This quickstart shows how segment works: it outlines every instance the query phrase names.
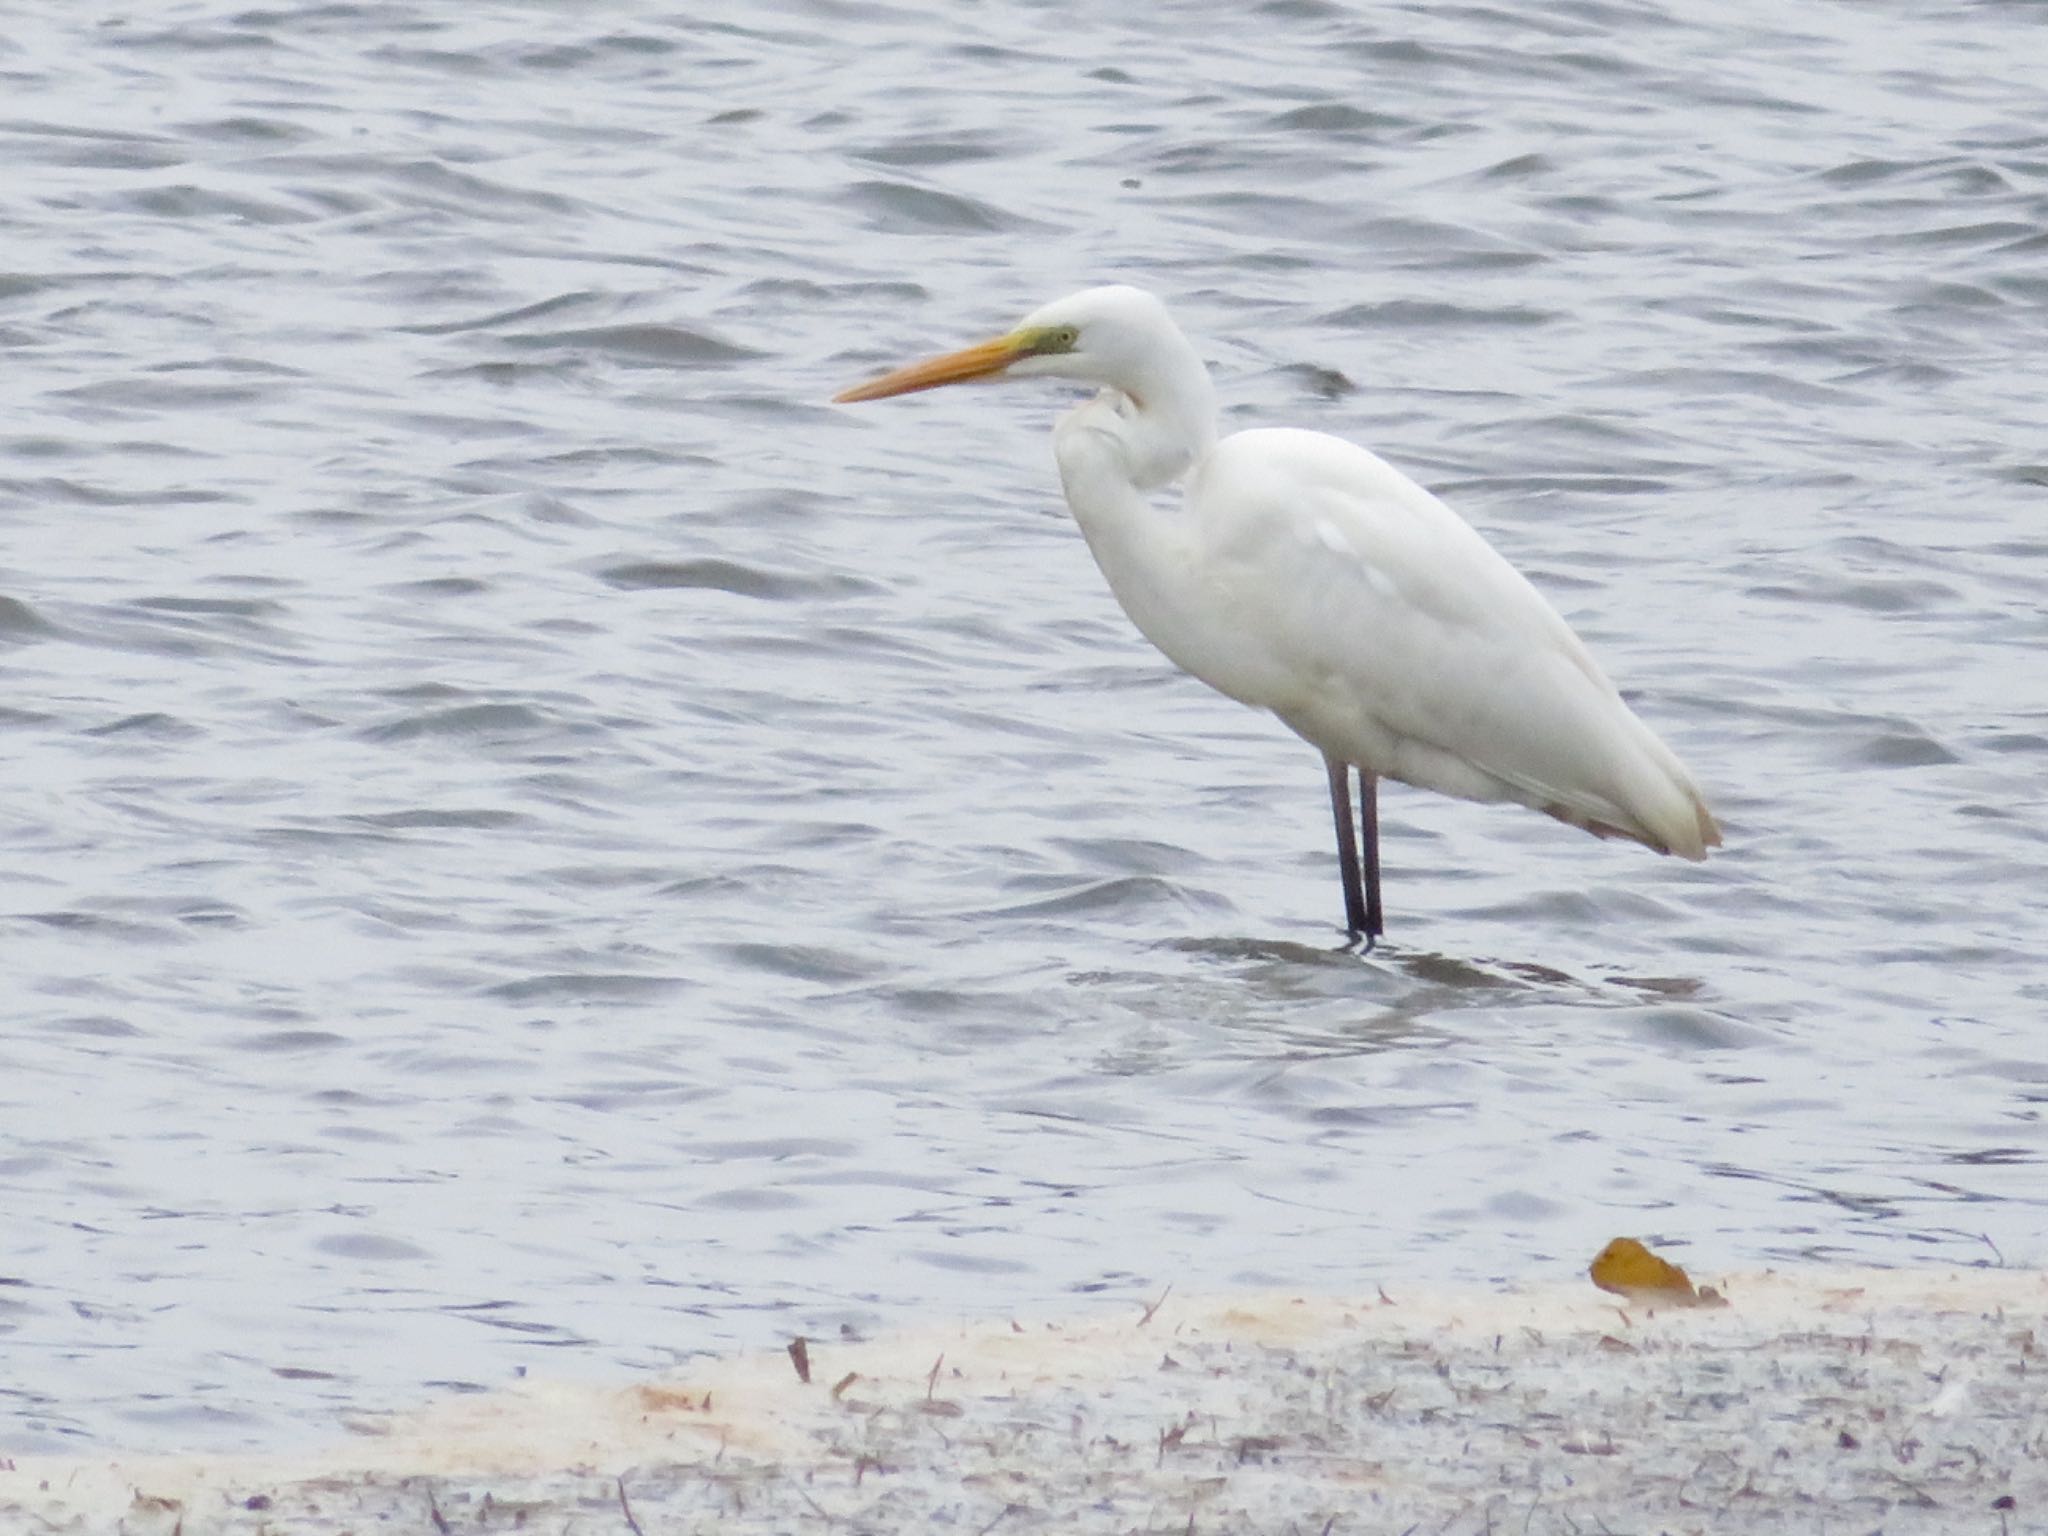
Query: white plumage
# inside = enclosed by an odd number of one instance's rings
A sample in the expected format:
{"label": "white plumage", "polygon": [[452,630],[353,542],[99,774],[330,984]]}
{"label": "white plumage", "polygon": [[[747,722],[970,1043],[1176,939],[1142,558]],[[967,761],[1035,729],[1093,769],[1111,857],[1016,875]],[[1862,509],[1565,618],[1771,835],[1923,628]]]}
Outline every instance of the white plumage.
{"label": "white plumage", "polygon": [[[1446,504],[1373,453],[1323,432],[1257,428],[1216,440],[1214,399],[1206,369],[1156,297],[1122,285],[1087,290],[1043,307],[997,340],[899,370],[838,398],[867,399],[996,374],[1074,377],[1102,385],[1101,393],[1060,420],[1053,442],[1067,501],[1116,597],[1143,633],[1180,667],[1238,701],[1270,711],[1326,755],[1336,800],[1351,929],[1379,933],[1375,781],[1380,776],[1471,800],[1519,802],[1600,835],[1631,838],[1661,852],[1699,860],[1721,837],[1697,787],[1673,753],[1631,712],[1586,649],[1548,602]],[[1353,864],[1346,764],[1361,772],[1369,902]],[[1186,484],[1178,506],[1152,494],[1176,479]]]}

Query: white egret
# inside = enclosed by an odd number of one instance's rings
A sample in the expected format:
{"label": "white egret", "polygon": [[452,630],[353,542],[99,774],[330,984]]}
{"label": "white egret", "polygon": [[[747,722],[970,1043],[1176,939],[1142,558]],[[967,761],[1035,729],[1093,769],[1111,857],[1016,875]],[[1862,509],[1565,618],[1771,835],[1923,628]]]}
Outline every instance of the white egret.
{"label": "white egret", "polygon": [[[1053,445],[1068,505],[1115,596],[1143,634],[1178,666],[1231,698],[1272,713],[1325,756],[1350,930],[1372,942],[1382,933],[1376,782],[1383,777],[1474,801],[1516,801],[1602,837],[1630,838],[1656,851],[1698,861],[1721,835],[1694,782],[1675,756],[1630,710],[1572,630],[1531,584],[1440,499],[1369,451],[1325,433],[1253,428],[1217,439],[1213,390],[1204,364],[1157,297],[1126,285],[1088,289],[1042,307],[1002,337],[904,367],[836,396],[841,403],[875,399],[996,375],[1062,377],[1100,386],[1100,392],[1059,421]],[[1151,493],[1184,481],[1179,509],[1154,504]],[[1362,843],[1350,809],[1350,769],[1358,772]]]}

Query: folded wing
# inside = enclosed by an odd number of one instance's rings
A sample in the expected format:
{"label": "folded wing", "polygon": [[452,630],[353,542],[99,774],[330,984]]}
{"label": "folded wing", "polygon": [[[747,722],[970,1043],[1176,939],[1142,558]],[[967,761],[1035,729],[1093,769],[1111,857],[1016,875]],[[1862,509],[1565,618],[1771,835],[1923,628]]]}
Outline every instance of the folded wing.
{"label": "folded wing", "polygon": [[1242,432],[1220,442],[1188,484],[1188,502],[1214,617],[1231,628],[1231,643],[1200,675],[1231,696],[1271,710],[1311,743],[1368,771],[1463,798],[1521,802],[1600,835],[1626,837],[1695,860],[1721,838],[1697,788],[1674,754],[1631,712],[1577,637],[1544,598],[1447,505],[1370,452],[1326,434],[1278,429]]}

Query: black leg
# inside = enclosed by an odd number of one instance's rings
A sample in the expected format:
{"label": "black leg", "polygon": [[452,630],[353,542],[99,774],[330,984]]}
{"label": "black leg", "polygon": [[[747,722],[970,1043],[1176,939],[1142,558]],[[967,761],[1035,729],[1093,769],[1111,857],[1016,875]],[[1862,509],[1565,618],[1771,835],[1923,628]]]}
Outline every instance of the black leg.
{"label": "black leg", "polygon": [[1384,931],[1381,889],[1376,775],[1360,770],[1360,806],[1362,830],[1362,866],[1365,889],[1365,931],[1368,951]]}
{"label": "black leg", "polygon": [[[1368,911],[1362,888],[1356,835],[1349,792],[1349,764],[1326,756],[1346,909],[1348,931],[1354,936],[1367,932]],[[1375,881],[1375,901],[1378,895]]]}

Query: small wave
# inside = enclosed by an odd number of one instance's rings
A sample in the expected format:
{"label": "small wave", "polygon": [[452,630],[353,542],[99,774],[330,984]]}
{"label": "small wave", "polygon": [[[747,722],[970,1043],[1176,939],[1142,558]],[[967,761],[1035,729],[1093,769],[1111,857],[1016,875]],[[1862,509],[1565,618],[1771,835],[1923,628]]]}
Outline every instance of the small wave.
{"label": "small wave", "polygon": [[260,199],[244,194],[234,194],[190,184],[137,189],[120,195],[115,206],[156,217],[185,220],[236,220],[258,225],[289,225],[311,222],[328,216],[326,210]]}
{"label": "small wave", "polygon": [[1008,212],[991,203],[964,195],[895,181],[872,180],[855,183],[844,195],[844,201],[869,218],[875,228],[889,232],[920,233],[936,230],[986,233],[1015,232],[1034,227],[1033,221]]}
{"label": "small wave", "polygon": [[1279,131],[1341,137],[1359,137],[1415,127],[1413,119],[1396,115],[1372,111],[1341,102],[1323,102],[1297,107],[1280,113],[1269,119],[1266,126]]}
{"label": "small wave", "polygon": [[31,122],[11,122],[6,125],[10,157],[18,162],[83,169],[156,170],[179,164],[188,158],[188,152],[171,140],[160,136]]}
{"label": "small wave", "polygon": [[483,738],[523,737],[561,731],[564,723],[525,704],[488,702],[464,705],[445,710],[407,715],[400,719],[367,728],[358,733],[364,741],[396,743],[428,738]]}
{"label": "small wave", "polygon": [[754,350],[726,342],[702,332],[671,325],[648,323],[590,327],[563,331],[514,334],[504,338],[508,345],[539,350],[572,350],[604,354],[618,360],[684,367],[722,366],[761,355]]}
{"label": "small wave", "polygon": [[215,504],[239,499],[220,492],[158,485],[124,492],[61,477],[42,477],[34,479],[0,479],[0,492],[38,503],[58,502],[97,507],[195,505]]}
{"label": "small wave", "polygon": [[688,979],[680,976],[615,973],[546,973],[504,982],[485,988],[485,995],[517,1003],[563,1003],[652,1000],[695,985]]}
{"label": "small wave", "polygon": [[418,808],[404,811],[350,815],[340,819],[359,826],[384,830],[469,828],[498,829],[524,824],[529,818],[519,812],[487,808]]}
{"label": "small wave", "polygon": [[26,920],[45,928],[79,935],[125,942],[158,943],[179,943],[186,937],[175,928],[165,923],[149,922],[104,912],[67,909],[25,914]]}
{"label": "small wave", "polygon": [[1560,318],[1556,312],[1522,305],[1484,307],[1462,305],[1441,301],[1396,300],[1355,304],[1326,315],[1320,323],[1333,327],[1360,329],[1428,329],[1454,327],[1490,328],[1497,327],[1527,328],[1548,324]]}
{"label": "small wave", "polygon": [[358,1262],[416,1261],[432,1257],[427,1250],[406,1240],[382,1234],[368,1233],[347,1233],[316,1239],[311,1246],[317,1251]]}
{"label": "small wave", "polygon": [[971,134],[912,135],[850,152],[853,157],[881,165],[913,167],[977,162],[997,158],[1009,152],[1007,147],[987,136],[977,137]]}
{"label": "small wave", "polygon": [[1098,881],[1048,897],[1016,903],[996,910],[1001,917],[1089,916],[1107,914],[1134,916],[1166,906],[1206,909],[1210,911],[1228,910],[1228,903],[1218,897],[1193,891],[1176,881],[1152,875],[1128,875]]}
{"label": "small wave", "polygon": [[1957,754],[1922,728],[1909,722],[1897,728],[1865,738],[1854,744],[1846,755],[1849,761],[1880,768],[1903,768],[1945,765],[1961,761]]}
{"label": "small wave", "polygon": [[163,741],[189,740],[202,734],[199,728],[174,716],[160,712],[150,711],[128,715],[109,723],[88,728],[84,734],[99,737],[135,737]]}
{"label": "small wave", "polygon": [[577,290],[539,301],[464,319],[440,322],[424,322],[396,327],[403,333],[434,336],[498,328],[539,319],[568,310],[586,308],[602,301],[601,296],[589,290]]}
{"label": "small wave", "polygon": [[273,599],[240,599],[163,596],[136,599],[135,606],[159,612],[255,618],[272,616],[285,611],[285,605]]}
{"label": "small wave", "polygon": [[1940,226],[1898,234],[1891,237],[1894,243],[1904,246],[1937,247],[2000,246],[2007,242],[2035,240],[2043,235],[2039,226],[2010,220],[1989,220]]}
{"label": "small wave", "polygon": [[0,643],[24,644],[48,638],[59,633],[57,627],[44,618],[27,602],[10,596],[0,595]]}
{"label": "small wave", "polygon": [[871,582],[843,575],[803,575],[769,570],[713,557],[675,561],[637,561],[606,567],[597,573],[606,583],[624,590],[695,588],[714,590],[752,598],[786,601],[806,597],[849,595],[877,590]]}
{"label": "small wave", "polygon": [[235,1048],[258,1054],[293,1054],[330,1049],[350,1044],[348,1037],[332,1031],[316,1029],[290,1029],[268,1031],[235,1041]]}
{"label": "small wave", "polygon": [[867,979],[879,973],[882,968],[874,958],[812,945],[745,942],[720,946],[720,953],[747,969],[808,981],[842,983]]}

